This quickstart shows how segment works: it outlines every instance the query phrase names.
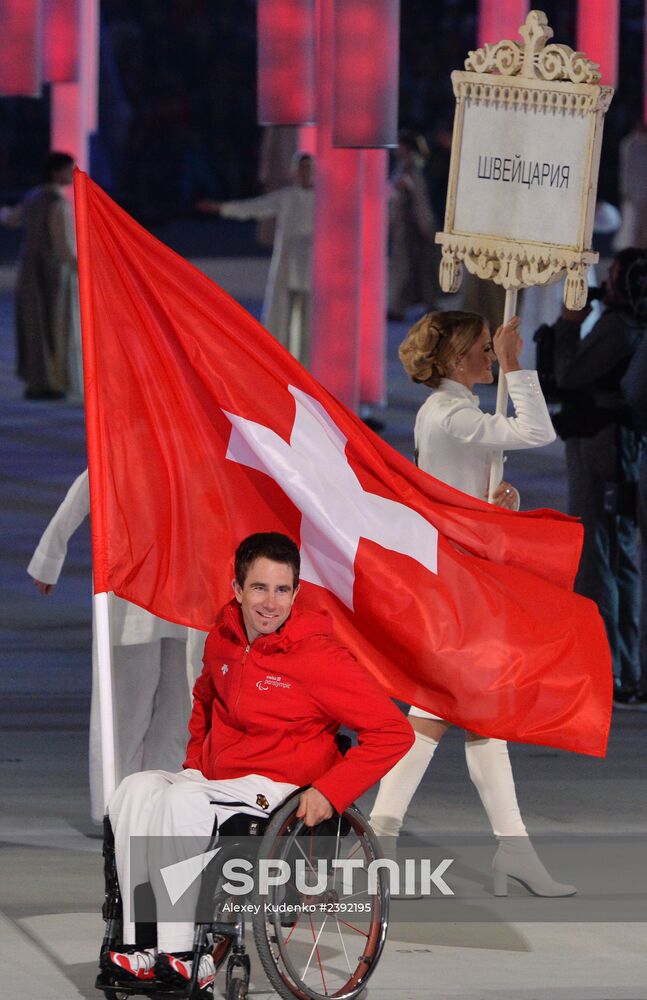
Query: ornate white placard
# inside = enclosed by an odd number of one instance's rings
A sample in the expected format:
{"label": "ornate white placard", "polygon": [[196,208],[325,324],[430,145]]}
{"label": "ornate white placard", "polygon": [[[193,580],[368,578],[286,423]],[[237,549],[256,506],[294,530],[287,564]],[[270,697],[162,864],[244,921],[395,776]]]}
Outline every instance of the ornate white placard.
{"label": "ornate white placard", "polygon": [[507,289],[554,282],[566,274],[564,300],[571,309],[583,306],[587,294],[586,270],[597,258],[591,246],[603,120],[613,93],[612,88],[600,86],[598,69],[586,56],[563,45],[545,45],[553,34],[542,11],[531,11],[520,31],[524,44],[506,40],[469,53],[464,70],[452,73],[456,110],[444,231],[435,236],[442,246],[441,285],[445,292],[458,290],[463,264],[472,274],[495,281]]}

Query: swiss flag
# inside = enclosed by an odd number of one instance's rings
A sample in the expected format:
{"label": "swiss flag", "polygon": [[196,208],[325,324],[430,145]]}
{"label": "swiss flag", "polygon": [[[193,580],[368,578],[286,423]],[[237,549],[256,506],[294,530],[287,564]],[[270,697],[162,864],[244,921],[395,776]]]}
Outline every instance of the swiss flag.
{"label": "swiss flag", "polygon": [[464,495],[421,472],[370,431],[323,388],[244,309],[211,281],[145,231],[78,170],[75,185],[85,375],[95,591],[112,591],[164,618],[207,630],[231,592],[234,550],[243,537],[257,531],[283,531],[299,542],[304,566],[299,605],[330,611],[337,635],[393,695],[482,735],[560,747],[600,756],[605,752],[611,709],[611,667],[605,632],[595,604],[571,593],[581,545],[582,527],[555,511],[512,513]]}

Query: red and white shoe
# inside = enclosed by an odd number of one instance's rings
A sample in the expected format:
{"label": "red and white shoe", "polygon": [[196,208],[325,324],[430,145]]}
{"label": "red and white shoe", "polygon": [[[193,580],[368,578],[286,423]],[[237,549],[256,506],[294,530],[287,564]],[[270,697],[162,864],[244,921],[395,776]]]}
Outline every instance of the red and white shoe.
{"label": "red and white shoe", "polygon": [[154,970],[157,950],[153,948],[142,950],[134,946],[122,946],[119,951],[109,951],[110,963],[122,972],[138,980],[152,980],[155,976]]}
{"label": "red and white shoe", "polygon": [[[193,972],[193,961],[191,952],[186,952],[177,954],[167,953],[165,956],[172,971],[187,981],[191,980]],[[200,990],[210,985],[214,981],[216,972],[213,957],[211,953],[206,953],[201,956],[199,964],[197,985]]]}

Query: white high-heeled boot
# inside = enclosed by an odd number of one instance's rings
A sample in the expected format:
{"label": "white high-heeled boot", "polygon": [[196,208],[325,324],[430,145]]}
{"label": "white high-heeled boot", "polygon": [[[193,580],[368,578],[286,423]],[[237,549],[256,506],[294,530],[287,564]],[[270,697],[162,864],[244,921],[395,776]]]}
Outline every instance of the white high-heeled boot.
{"label": "white high-heeled boot", "polygon": [[513,878],[526,888],[533,895],[544,897],[565,897],[575,895],[577,891],[575,886],[556,882],[550,875],[536,853],[530,839],[526,837],[499,837],[499,847],[492,862],[493,890],[494,896],[507,896],[508,878]]}
{"label": "white high-heeled boot", "polygon": [[507,877],[514,878],[535,895],[557,897],[576,894],[576,887],[554,881],[538,856],[529,838],[519,810],[507,745],[505,741],[494,739],[466,741],[465,748],[467,764],[470,776],[478,792],[499,845],[492,864],[494,895],[507,895]]}

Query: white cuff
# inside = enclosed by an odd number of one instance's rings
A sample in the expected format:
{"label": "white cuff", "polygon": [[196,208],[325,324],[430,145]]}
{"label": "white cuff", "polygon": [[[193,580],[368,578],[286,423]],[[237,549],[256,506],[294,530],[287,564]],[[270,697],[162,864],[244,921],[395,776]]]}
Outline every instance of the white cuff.
{"label": "white cuff", "polygon": [[64,562],[65,556],[59,557],[53,557],[49,556],[39,548],[37,548],[27,568],[27,572],[32,578],[44,583],[54,585],[57,583]]}

